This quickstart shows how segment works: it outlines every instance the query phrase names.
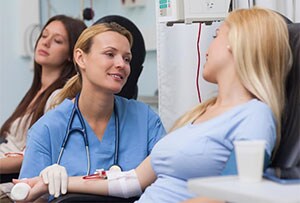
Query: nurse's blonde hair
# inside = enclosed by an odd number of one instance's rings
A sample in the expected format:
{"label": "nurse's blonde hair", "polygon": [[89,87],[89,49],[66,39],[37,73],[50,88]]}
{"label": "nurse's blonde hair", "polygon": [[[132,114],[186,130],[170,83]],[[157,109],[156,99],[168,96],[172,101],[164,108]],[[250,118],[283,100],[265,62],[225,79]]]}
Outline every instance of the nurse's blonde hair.
{"label": "nurse's blonde hair", "polygon": [[[96,24],[84,30],[83,32],[78,39],[74,47],[74,53],[76,49],[81,49],[84,53],[88,54],[90,52],[93,42],[93,40],[95,36],[104,32],[111,31],[116,32],[126,37],[132,47],[133,39],[133,38],[130,32],[126,29],[120,25],[114,22],[110,22],[112,23],[104,23]],[[51,107],[52,108],[61,103],[64,99],[68,98],[71,99],[75,97],[77,93],[81,92],[82,84],[82,80],[80,70],[77,63],[75,63],[76,68],[77,70],[77,74],[70,79],[65,85],[61,91],[56,95],[52,102]],[[74,55],[75,57],[75,52]]]}
{"label": "nurse's blonde hair", "polygon": [[[281,123],[281,116],[284,104],[285,90],[284,86],[286,77],[292,63],[292,57],[289,43],[287,25],[281,16],[271,10],[254,7],[250,9],[242,9],[236,10],[230,13],[225,22],[229,27],[229,34],[228,32],[229,44],[232,49],[232,53],[237,65],[236,69],[241,82],[247,90],[259,100],[265,103],[271,108],[276,120],[277,132],[277,137],[275,149],[278,147],[280,141]],[[213,98],[199,105],[176,121],[171,131],[193,121],[206,111],[207,107],[215,103],[216,98]]]}

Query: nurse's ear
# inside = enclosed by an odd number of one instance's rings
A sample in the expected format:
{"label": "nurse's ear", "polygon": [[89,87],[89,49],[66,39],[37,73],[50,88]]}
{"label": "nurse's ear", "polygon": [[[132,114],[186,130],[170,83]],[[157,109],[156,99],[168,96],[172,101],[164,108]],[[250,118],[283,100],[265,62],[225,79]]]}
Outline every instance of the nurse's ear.
{"label": "nurse's ear", "polygon": [[84,53],[81,49],[77,48],[74,52],[74,59],[76,63],[79,67],[80,69],[84,70],[86,69],[86,65],[85,60]]}

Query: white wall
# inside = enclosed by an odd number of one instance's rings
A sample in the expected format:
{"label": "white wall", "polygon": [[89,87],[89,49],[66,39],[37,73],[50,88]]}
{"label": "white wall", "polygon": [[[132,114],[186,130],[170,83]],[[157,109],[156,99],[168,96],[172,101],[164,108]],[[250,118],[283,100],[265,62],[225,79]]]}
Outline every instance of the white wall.
{"label": "white wall", "polygon": [[[161,24],[158,28],[158,48],[157,46],[158,60],[159,100],[159,113],[166,128],[169,129],[177,118],[188,110],[195,106],[199,102],[197,92],[197,86],[196,77],[198,61],[197,56],[197,39],[199,24],[186,25],[184,24],[175,24],[171,27],[167,27]],[[220,23],[214,23],[213,25],[209,26],[202,25],[201,32],[201,36],[199,45],[201,50],[200,69],[200,76],[198,82],[200,90],[202,102],[216,93],[216,86],[205,81],[202,77],[202,68],[205,62],[205,53],[211,41],[216,29]]]}
{"label": "white wall", "polygon": [[20,36],[21,20],[22,16],[20,14],[22,9],[27,9],[26,7],[21,8],[20,0],[11,0],[7,1],[0,1],[0,23],[1,27],[0,34],[0,98],[0,126],[4,122],[13,111],[31,85],[32,76],[32,72],[30,69],[32,66],[32,62],[29,60],[21,57],[20,47],[22,42]]}
{"label": "white wall", "polygon": [[[159,99],[159,113],[166,129],[170,128],[176,119],[199,103],[197,95],[196,87],[197,55],[197,44],[198,24],[194,24],[190,25],[186,24],[174,24],[173,27],[168,27],[164,24],[157,23],[157,56],[158,69]],[[256,0],[256,4],[257,6],[269,8],[277,11],[288,17],[295,22],[300,22],[300,15],[299,11],[300,7],[300,0]],[[218,23],[213,23],[212,26],[208,26],[202,25],[201,39],[200,43],[201,51],[201,73],[205,58],[205,53],[211,40]],[[209,84],[202,79],[200,75],[199,83],[202,97],[202,101],[207,99],[217,92],[216,86]],[[242,0],[234,0],[237,7],[240,8],[248,8],[248,3],[252,6],[254,1]],[[159,16],[159,10],[157,5],[156,10],[156,15]]]}

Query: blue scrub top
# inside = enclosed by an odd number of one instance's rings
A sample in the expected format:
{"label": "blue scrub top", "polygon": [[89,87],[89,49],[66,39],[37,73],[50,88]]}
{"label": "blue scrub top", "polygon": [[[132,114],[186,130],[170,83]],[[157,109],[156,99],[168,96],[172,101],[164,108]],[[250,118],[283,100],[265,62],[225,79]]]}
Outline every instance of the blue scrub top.
{"label": "blue scrub top", "polygon": [[[119,158],[118,163],[123,170],[129,170],[138,166],[150,153],[154,145],[161,137],[165,135],[165,130],[159,117],[149,106],[141,102],[134,100],[129,100],[115,95],[115,99],[118,112],[119,122]],[[66,133],[67,127],[74,104],[71,100],[66,99],[58,106],[47,113],[36,122],[28,132],[28,136],[25,154],[20,174],[20,178],[28,178],[38,176],[42,169],[57,162],[62,143]],[[99,140],[85,119],[84,120],[86,127],[90,152],[91,164],[91,168],[90,173],[94,173],[96,169],[103,169],[108,170],[114,161],[115,147],[115,116],[113,113],[106,128],[102,141]],[[87,162],[86,151],[83,137],[80,133],[76,132],[71,134],[68,142],[65,148],[60,164],[65,167],[69,176],[85,175],[87,172]],[[81,127],[77,114],[73,122],[73,127]]]}
{"label": "blue scrub top", "polygon": [[166,136],[157,143],[150,155],[152,166],[157,176],[157,180],[150,186],[145,191],[138,202],[148,203],[157,202],[172,203],[181,202],[187,199],[197,196],[189,192],[187,186],[187,180],[191,178],[217,176],[221,174],[234,147],[233,142],[236,140],[244,140],[259,139],[266,140],[266,152],[270,155],[275,143],[276,137],[276,127],[274,118],[271,109],[265,104],[255,99],[238,106],[208,121],[197,124],[189,124],[177,130]]}

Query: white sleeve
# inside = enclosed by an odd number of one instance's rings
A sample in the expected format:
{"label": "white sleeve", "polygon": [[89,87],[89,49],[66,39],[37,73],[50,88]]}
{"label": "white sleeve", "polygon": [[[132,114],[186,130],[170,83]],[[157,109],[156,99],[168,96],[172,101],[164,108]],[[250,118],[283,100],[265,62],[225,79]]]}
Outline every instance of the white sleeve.
{"label": "white sleeve", "polygon": [[53,101],[53,100],[57,94],[62,90],[60,89],[58,89],[52,92],[52,93],[49,97],[44,108],[44,113],[45,113],[50,110],[51,105]]}

